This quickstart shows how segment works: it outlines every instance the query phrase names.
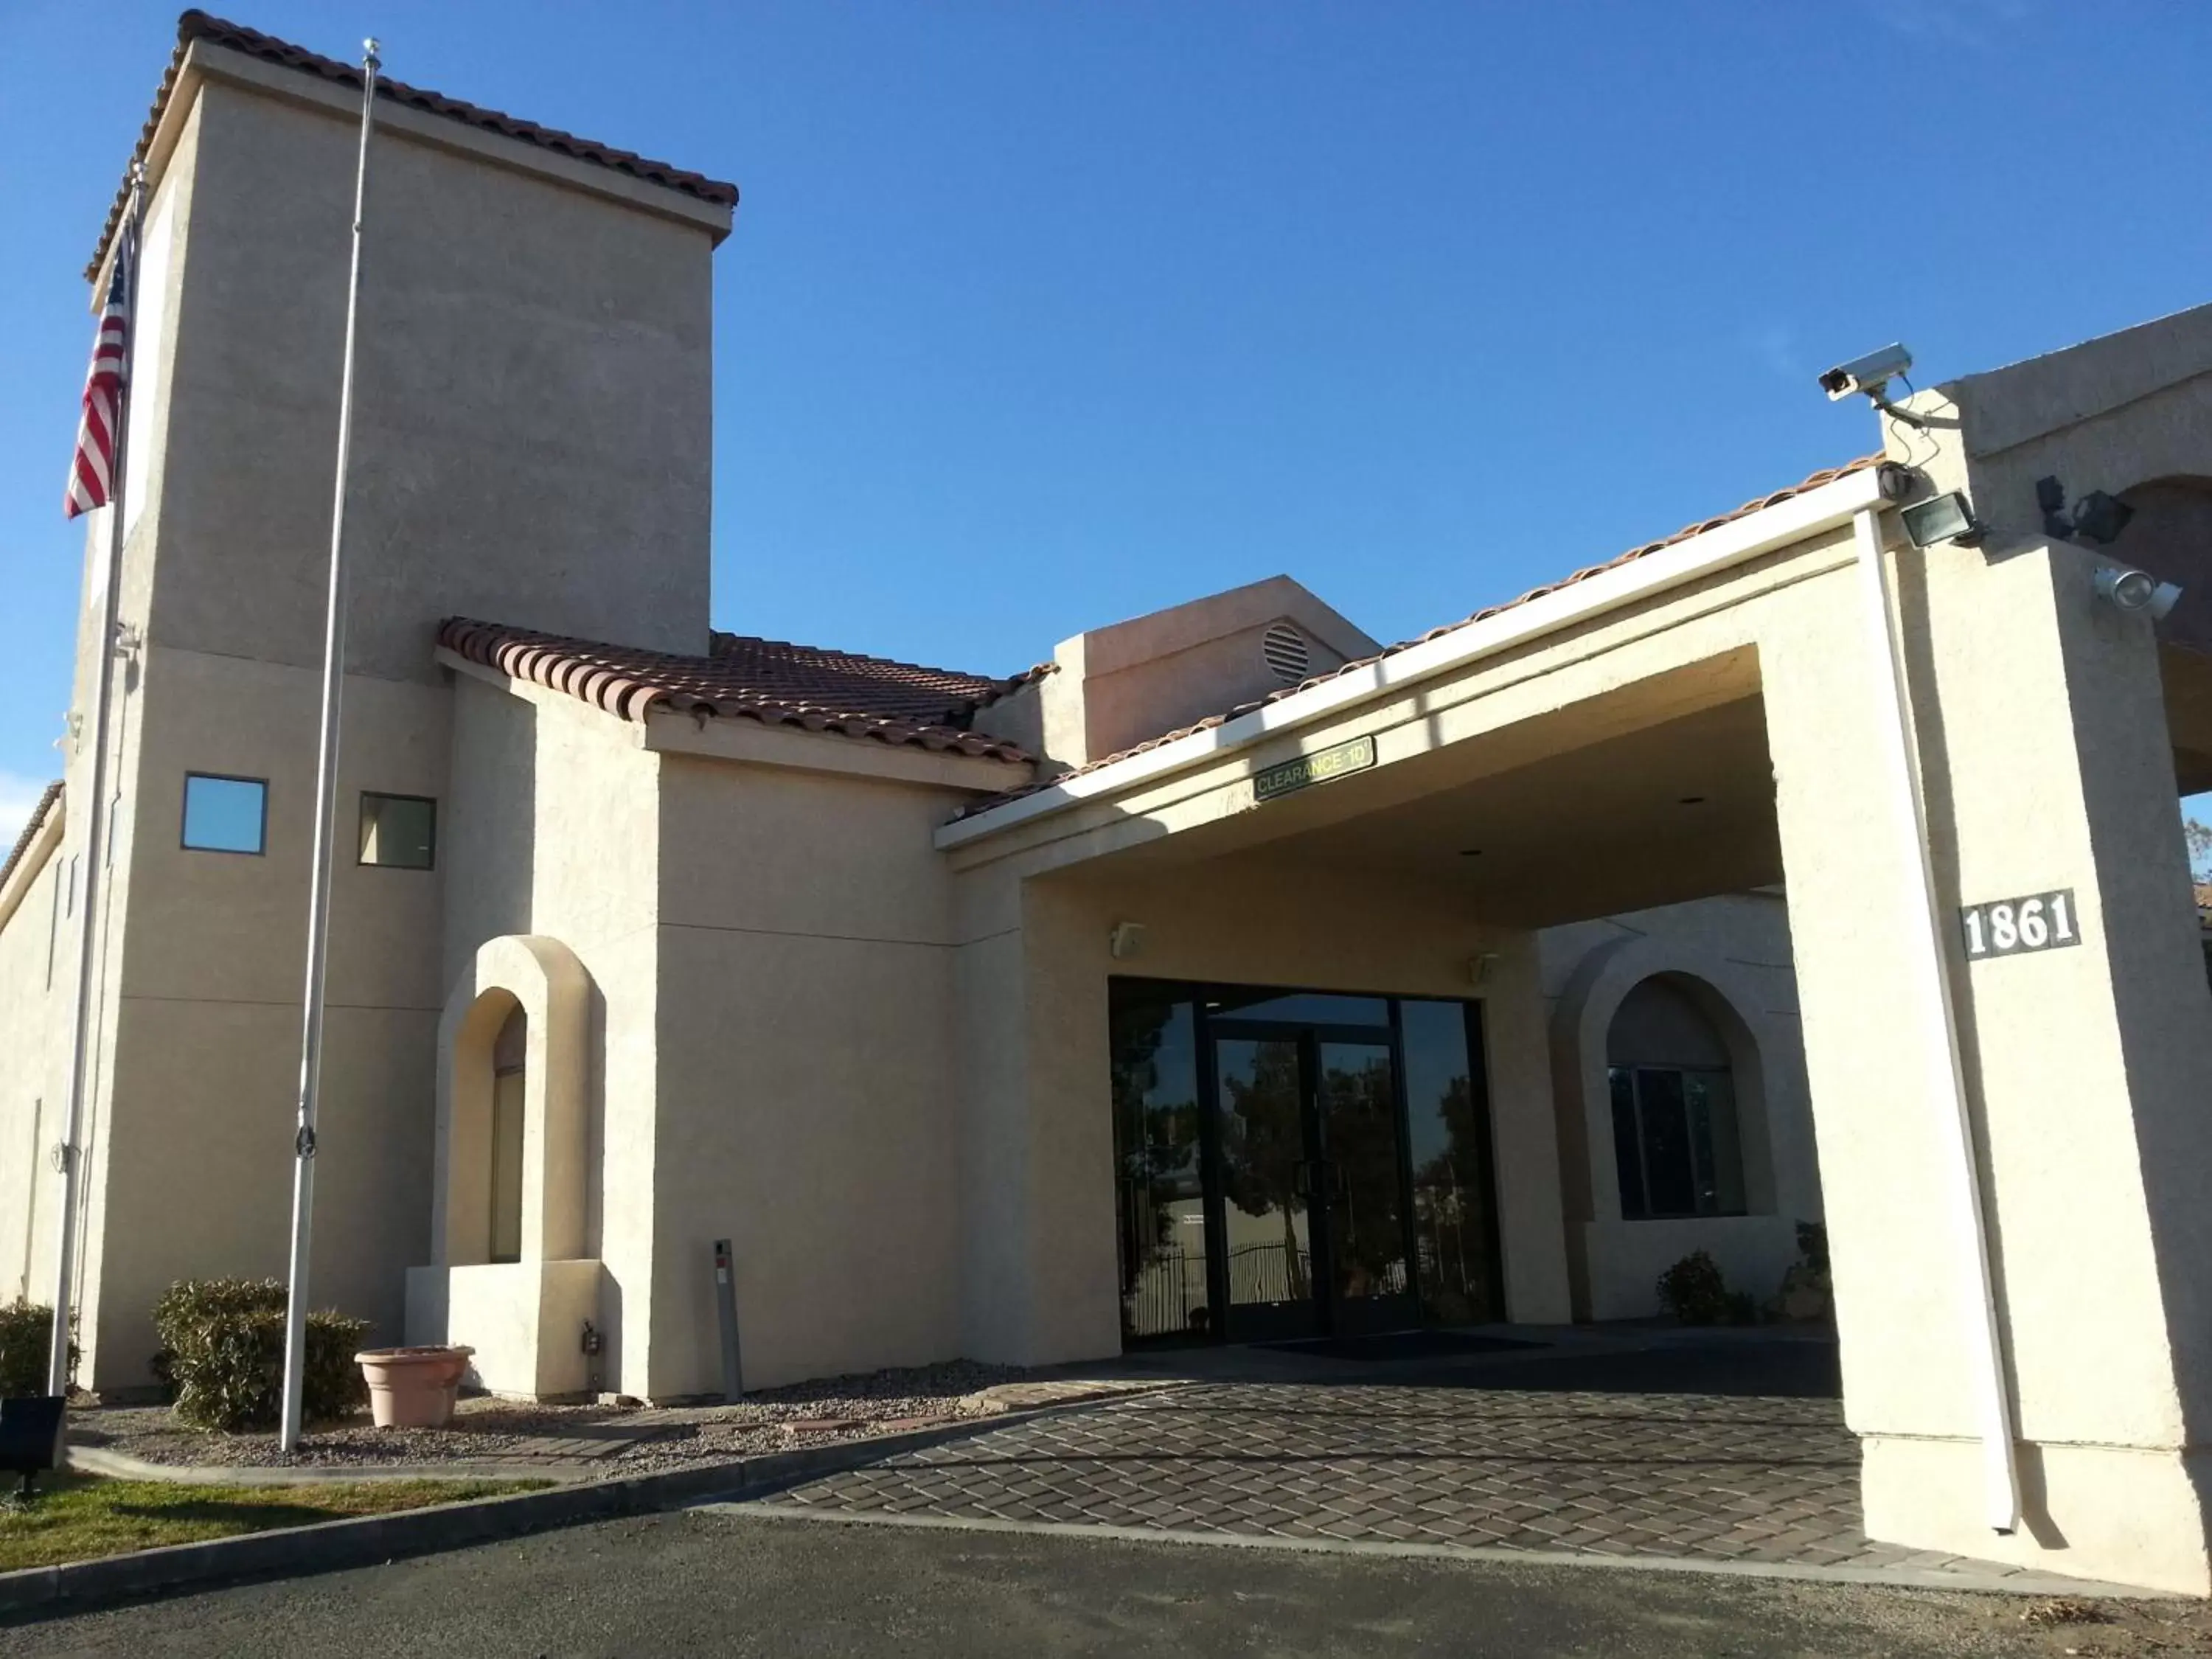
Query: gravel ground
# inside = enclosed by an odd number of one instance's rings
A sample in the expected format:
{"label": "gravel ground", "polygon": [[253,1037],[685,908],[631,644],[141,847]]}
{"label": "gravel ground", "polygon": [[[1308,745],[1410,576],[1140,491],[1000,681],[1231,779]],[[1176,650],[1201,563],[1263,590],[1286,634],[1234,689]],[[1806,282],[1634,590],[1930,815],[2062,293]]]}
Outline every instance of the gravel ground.
{"label": "gravel ground", "polygon": [[838,1441],[954,1419],[988,1416],[1006,1409],[1006,1401],[987,1391],[1021,1382],[1028,1374],[1018,1369],[957,1363],[825,1380],[762,1392],[735,1407],[665,1407],[532,1404],[480,1397],[462,1400],[450,1429],[377,1429],[364,1413],[345,1424],[316,1425],[291,1455],[279,1451],[274,1433],[222,1433],[198,1430],[178,1422],[167,1407],[98,1407],[70,1413],[70,1440],[160,1464],[273,1467],[588,1461],[623,1476]]}

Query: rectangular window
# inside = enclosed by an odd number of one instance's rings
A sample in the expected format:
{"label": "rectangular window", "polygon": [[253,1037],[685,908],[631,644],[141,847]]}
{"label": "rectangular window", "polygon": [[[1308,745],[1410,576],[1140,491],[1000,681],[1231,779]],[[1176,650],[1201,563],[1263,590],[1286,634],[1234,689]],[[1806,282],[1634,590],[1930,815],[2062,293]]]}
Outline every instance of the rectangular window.
{"label": "rectangular window", "polygon": [[189,773],[185,775],[181,844],[186,849],[261,855],[265,850],[267,788],[266,781]]}
{"label": "rectangular window", "polygon": [[1747,1212],[1739,1127],[1730,1074],[1724,1071],[1650,1067],[1613,1067],[1609,1075],[1613,1136],[1623,1218],[1632,1219],[1740,1215]]}
{"label": "rectangular window", "polygon": [[1432,1323],[1452,1325],[1486,1322],[1504,1316],[1498,1287],[1498,1222],[1492,1200],[1490,1123],[1478,1017],[1463,1003],[1407,1000],[1400,1005],[1419,1288],[1424,1313]]}
{"label": "rectangular window", "polygon": [[525,1074],[520,1069],[501,1070],[495,1075],[493,1102],[492,1170],[489,1261],[495,1264],[519,1262],[521,1259],[524,1162]]}
{"label": "rectangular window", "polygon": [[435,801],[428,799],[364,791],[361,799],[359,864],[366,866],[423,870],[434,866]]}

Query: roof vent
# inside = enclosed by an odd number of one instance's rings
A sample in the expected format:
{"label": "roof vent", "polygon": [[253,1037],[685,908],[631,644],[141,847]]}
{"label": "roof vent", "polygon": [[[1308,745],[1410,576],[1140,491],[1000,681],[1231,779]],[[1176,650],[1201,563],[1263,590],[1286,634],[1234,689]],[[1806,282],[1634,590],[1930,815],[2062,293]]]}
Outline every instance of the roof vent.
{"label": "roof vent", "polygon": [[1294,684],[1308,678],[1310,665],[1307,641],[1299,629],[1287,623],[1278,623],[1267,629],[1262,640],[1262,654],[1270,671],[1282,684]]}

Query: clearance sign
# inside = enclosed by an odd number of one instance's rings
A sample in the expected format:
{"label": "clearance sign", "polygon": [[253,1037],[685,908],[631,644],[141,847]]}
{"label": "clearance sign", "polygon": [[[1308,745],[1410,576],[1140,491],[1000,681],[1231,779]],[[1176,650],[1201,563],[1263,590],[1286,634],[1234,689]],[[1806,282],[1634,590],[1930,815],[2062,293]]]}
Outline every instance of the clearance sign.
{"label": "clearance sign", "polygon": [[1370,736],[1334,746],[1273,766],[1254,775],[1255,802],[1262,803],[1309,787],[1372,768],[1377,761],[1374,738]]}

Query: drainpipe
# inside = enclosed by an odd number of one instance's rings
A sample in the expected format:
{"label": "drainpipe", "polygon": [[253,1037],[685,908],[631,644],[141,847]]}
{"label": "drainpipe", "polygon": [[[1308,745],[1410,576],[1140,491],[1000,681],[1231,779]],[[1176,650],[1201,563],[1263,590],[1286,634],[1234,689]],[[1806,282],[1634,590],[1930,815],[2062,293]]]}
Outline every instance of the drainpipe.
{"label": "drainpipe", "polygon": [[1919,872],[1923,902],[1907,942],[1909,988],[1923,1004],[1940,1010],[1943,1042],[1932,1056],[1924,1081],[1930,1099],[1948,1098],[1950,1133],[1942,1138],[1947,1170],[1957,1198],[1953,1208],[1960,1268],[1980,1304],[1966,1334],[1974,1370],[1984,1461],[1985,1518],[1995,1533],[2011,1534],[2018,1525],[2020,1504],[2017,1459],[1971,1115],[1961,1063],[1958,1023],[1944,947],[1944,922],[1929,851],[1925,807],[1911,732],[1906,670],[1885,573],[1878,508],[1869,507],[1853,519],[1856,561],[1865,592],[1864,610],[1880,722],[1893,830]]}

